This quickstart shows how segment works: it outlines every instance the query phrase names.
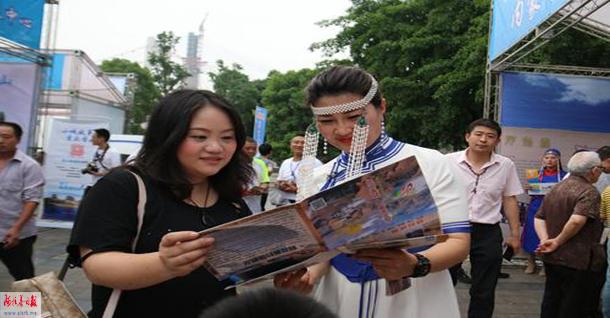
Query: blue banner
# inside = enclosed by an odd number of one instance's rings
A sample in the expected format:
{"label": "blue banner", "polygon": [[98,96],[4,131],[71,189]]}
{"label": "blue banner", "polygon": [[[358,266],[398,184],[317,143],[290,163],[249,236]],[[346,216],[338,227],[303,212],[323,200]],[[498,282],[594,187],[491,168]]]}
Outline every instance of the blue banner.
{"label": "blue banner", "polygon": [[39,49],[40,43],[43,19],[44,0],[30,0],[26,1],[20,0],[2,0],[0,3],[0,36],[9,40],[26,46],[35,49]]}
{"label": "blue banner", "polygon": [[258,106],[256,106],[255,115],[255,119],[253,133],[253,140],[254,138],[259,146],[265,141],[265,134],[267,118],[268,113],[266,108]]}
{"label": "blue banner", "polygon": [[494,60],[512,46],[521,40],[543,22],[567,4],[571,0],[494,0],[492,3],[492,24],[491,28],[488,54],[490,61]]}
{"label": "blue banner", "polygon": [[500,123],[504,126],[590,132],[599,132],[610,133],[610,79],[590,77],[535,73],[523,73],[507,72],[501,74],[501,98]]}

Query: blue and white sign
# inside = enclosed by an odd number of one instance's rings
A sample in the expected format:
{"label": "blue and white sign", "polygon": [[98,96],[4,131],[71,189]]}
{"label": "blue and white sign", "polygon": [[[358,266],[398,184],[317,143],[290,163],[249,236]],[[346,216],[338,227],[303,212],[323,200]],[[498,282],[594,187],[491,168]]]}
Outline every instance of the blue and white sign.
{"label": "blue and white sign", "polygon": [[543,22],[558,11],[571,0],[494,0],[492,4],[492,23],[490,36],[488,56],[490,61],[493,61],[532,31]]}
{"label": "blue and white sign", "polygon": [[35,49],[39,49],[40,43],[43,19],[44,0],[30,0],[26,1],[20,0],[2,0],[0,3],[0,36],[9,40],[26,46]]}
{"label": "blue and white sign", "polygon": [[258,145],[264,143],[265,139],[266,128],[267,116],[268,112],[266,108],[258,106],[256,106],[255,115],[255,119],[253,133],[253,139],[255,139]]}

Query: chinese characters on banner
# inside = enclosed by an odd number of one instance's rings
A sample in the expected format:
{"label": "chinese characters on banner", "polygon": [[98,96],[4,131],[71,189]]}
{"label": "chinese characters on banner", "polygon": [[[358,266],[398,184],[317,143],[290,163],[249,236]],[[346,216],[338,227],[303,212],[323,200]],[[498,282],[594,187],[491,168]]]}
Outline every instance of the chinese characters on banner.
{"label": "chinese characters on banner", "polygon": [[564,170],[566,170],[566,165],[574,151],[581,149],[585,149],[594,151],[603,145],[607,145],[610,138],[610,133],[599,133],[567,131],[544,129],[503,127],[502,136],[502,140],[498,150],[499,153],[512,159],[517,167],[518,173],[524,184],[526,183],[525,177],[527,174],[526,169],[538,169],[541,164],[541,158],[545,150],[549,148],[555,148],[560,150],[562,154],[562,161]]}
{"label": "chinese characters on banner", "polygon": [[81,122],[59,119],[53,119],[50,126],[49,143],[45,148],[46,152],[44,171],[46,181],[44,190],[43,211],[41,218],[37,224],[52,227],[71,227],[80,201],[86,187],[91,184],[91,176],[80,172],[92,159],[97,147],[91,145],[91,136],[95,128],[109,128],[108,123],[100,122]]}

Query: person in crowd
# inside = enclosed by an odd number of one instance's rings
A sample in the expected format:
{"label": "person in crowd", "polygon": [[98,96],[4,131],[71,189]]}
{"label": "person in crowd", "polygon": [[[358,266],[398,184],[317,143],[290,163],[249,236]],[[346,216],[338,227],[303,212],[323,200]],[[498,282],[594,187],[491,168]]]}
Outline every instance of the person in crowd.
{"label": "person in crowd", "polygon": [[600,195],[593,185],[598,179],[602,171],[601,162],[597,153],[588,151],[575,154],[568,163],[569,177],[558,184],[548,193],[535,217],[535,226],[540,242],[537,252],[542,255],[546,273],[545,289],[541,309],[541,318],[582,317],[597,317],[600,292],[597,281],[603,278],[602,268],[605,261],[603,246],[599,241],[603,230],[603,225],[600,219]]}
{"label": "person in crowd", "polygon": [[[280,191],[278,199],[277,205],[283,205],[296,202],[296,195],[298,191],[298,186],[301,176],[301,166],[303,155],[303,151],[305,143],[305,139],[304,134],[298,132],[290,141],[290,149],[293,157],[284,160],[280,166],[277,181],[277,186]],[[321,166],[322,162],[315,158],[315,167]]]}
{"label": "person in crowd", "polygon": [[[436,151],[397,141],[387,135],[384,126],[384,117],[387,107],[374,76],[356,67],[336,66],[322,72],[313,79],[306,89],[307,103],[312,110],[318,131],[330,144],[342,151],[338,157],[313,171],[311,183],[315,192],[329,188],[346,180],[346,175],[351,168],[367,173],[411,156],[416,157],[436,203],[443,231],[448,234],[448,239],[426,249],[410,250],[395,248],[361,250],[353,255],[340,254],[328,263],[319,264],[304,270],[278,275],[274,279],[276,287],[290,288],[306,293],[311,292],[316,284],[314,296],[341,317],[375,316],[380,317],[460,317],[456,296],[447,268],[463,260],[468,254],[470,225],[468,221],[466,194],[453,166],[443,155]],[[385,281],[392,282],[410,280],[411,287],[388,297]],[[350,161],[350,155],[360,159]],[[305,149],[316,149],[308,145]],[[300,188],[307,193],[311,190]]]}
{"label": "person in crowd", "polygon": [[298,293],[283,289],[265,288],[262,288],[246,292],[235,297],[225,299],[203,312],[200,318],[283,318],[287,317],[294,318],[338,318],[330,310],[323,305],[312,298]]}
{"label": "person in crowd", "polygon": [[[530,195],[530,200],[524,225],[522,235],[522,248],[527,254],[527,265],[524,272],[527,274],[532,274],[536,272],[535,252],[540,242],[535,230],[534,223],[534,217],[544,199],[544,194],[537,194],[535,195]],[[537,182],[542,183],[559,183],[567,173],[562,169],[561,158],[561,154],[559,150],[552,148],[545,151],[541,160],[542,164],[538,172],[538,178]],[[540,273],[544,273],[542,269]]]}
{"label": "person in crowd", "polygon": [[600,157],[603,173],[601,174],[599,179],[595,186],[601,194],[610,184],[610,146],[602,146],[596,151]]}
{"label": "person in crowd", "polygon": [[[202,266],[214,242],[212,238],[201,235],[197,232],[252,214],[241,198],[241,192],[253,174],[249,160],[241,150],[245,142],[245,132],[239,115],[225,99],[209,91],[179,90],[164,97],[152,112],[149,127],[145,134],[142,147],[134,163],[113,171],[95,184],[81,203],[68,248],[71,264],[82,267],[92,285],[92,310],[89,317],[102,317],[113,288],[123,290],[114,317],[197,317],[201,311],[223,298],[234,294],[234,289],[225,290],[228,282],[218,280]],[[147,197],[141,233],[133,253],[130,248],[137,231],[138,184],[131,171],[143,178]]]}
{"label": "person in crowd", "polygon": [[[607,237],[610,232],[610,186],[607,186],[601,194],[600,215],[601,219],[603,220],[605,229],[603,233],[602,242],[605,241],[607,250],[606,249],[607,264],[610,264],[610,244],[608,244]],[[602,302],[603,316],[606,318],[610,318],[610,265],[606,272],[606,278],[602,293]]]}
{"label": "person in crowd", "polygon": [[109,146],[108,141],[110,138],[110,133],[107,129],[99,128],[93,131],[91,139],[92,145],[98,146],[90,163],[83,171],[83,173],[91,174],[92,178],[92,185],[94,184],[105,175],[113,168],[121,165],[120,153]]}
{"label": "person in crowd", "polygon": [[507,246],[513,249],[516,255],[520,249],[519,213],[518,202],[516,196],[523,192],[514,163],[510,159],[495,153],[495,147],[500,142],[502,130],[498,123],[489,119],[478,119],[469,124],[465,138],[468,145],[467,149],[446,155],[457,165],[460,175],[466,185],[470,220],[472,227],[470,253],[471,272],[472,282],[470,289],[470,301],[468,311],[468,317],[492,317],[494,308],[496,286],[502,263],[502,246],[503,238],[499,222],[503,219],[502,208],[509,223],[511,235],[506,242]]}
{"label": "person in crowd", "polygon": [[[608,244],[607,237],[610,232],[610,155],[610,146],[602,146],[597,151],[601,161],[602,173],[595,185],[598,190],[601,194],[601,211],[600,215],[604,223],[605,228],[603,240],[608,248],[610,248],[610,244]],[[602,298],[603,303],[602,306],[604,317],[610,318],[610,269],[608,269],[603,287]],[[606,264],[610,264],[610,250],[607,250],[607,260]]]}
{"label": "person in crowd", "polygon": [[[271,186],[271,181],[276,179],[278,170],[279,168],[276,162],[273,160],[271,158],[273,148],[272,148],[271,144],[265,143],[259,145],[259,152],[260,156],[259,159],[263,160],[267,166],[270,181],[269,183]],[[267,191],[261,195],[261,206],[264,211],[265,209],[269,193],[271,190],[269,187]]]}
{"label": "person in crowd", "polygon": [[253,213],[257,213],[263,211],[263,206],[261,203],[263,194],[267,193],[270,180],[269,177],[269,171],[265,162],[259,158],[256,157],[257,149],[257,142],[251,137],[246,137],[246,141],[242,150],[247,157],[251,162],[251,166],[255,173],[246,188],[242,194],[245,202]]}
{"label": "person in crowd", "polygon": [[34,265],[32,260],[33,246],[37,236],[34,212],[42,197],[44,181],[42,169],[38,163],[17,148],[24,130],[18,124],[11,122],[0,122],[0,239],[0,259],[7,268],[11,276],[16,280],[28,279],[34,276]]}
{"label": "person in crowd", "polygon": [[274,173],[277,173],[279,168],[277,163],[273,160],[271,159],[273,148],[270,143],[264,143],[260,145],[258,149],[259,149],[260,159],[264,161],[267,165],[269,172],[270,175]]}

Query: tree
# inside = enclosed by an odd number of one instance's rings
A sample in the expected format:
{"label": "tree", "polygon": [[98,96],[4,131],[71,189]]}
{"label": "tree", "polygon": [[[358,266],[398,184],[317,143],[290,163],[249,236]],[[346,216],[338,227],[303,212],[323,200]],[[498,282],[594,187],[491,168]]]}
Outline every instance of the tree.
{"label": "tree", "polygon": [[152,77],[160,93],[164,96],[176,89],[180,88],[185,85],[185,81],[190,75],[183,66],[171,60],[172,54],[179,39],[171,31],[158,34],[156,38],[156,45],[155,50],[148,55],[148,62],[150,66]]}
{"label": "tree", "polygon": [[210,77],[214,84],[213,87],[215,92],[228,100],[238,111],[243,121],[248,136],[253,130],[254,117],[255,107],[260,104],[261,92],[265,85],[265,80],[260,80],[250,81],[247,75],[242,72],[242,67],[238,64],[234,64],[230,67],[226,66],[222,60],[217,60],[218,71],[209,73]]}
{"label": "tree", "polygon": [[128,60],[115,58],[115,59],[103,61],[100,67],[104,72],[113,73],[133,73],[136,77],[136,83],[134,91],[134,95],[132,108],[127,111],[128,123],[127,132],[131,134],[142,134],[144,131],[140,125],[146,121],[148,115],[151,113],[153,105],[157,103],[160,95],[159,91],[155,85],[149,70],[141,66],[137,63]]}
{"label": "tree", "polygon": [[278,160],[282,160],[291,156],[289,146],[289,142],[296,132],[305,132],[306,128],[313,122],[311,111],[305,107],[305,102],[304,89],[317,72],[317,70],[309,69],[302,69],[297,71],[289,71],[285,73],[274,71],[270,72],[268,76],[265,90],[262,93],[262,102],[268,110],[267,139],[273,147],[273,156]]}

